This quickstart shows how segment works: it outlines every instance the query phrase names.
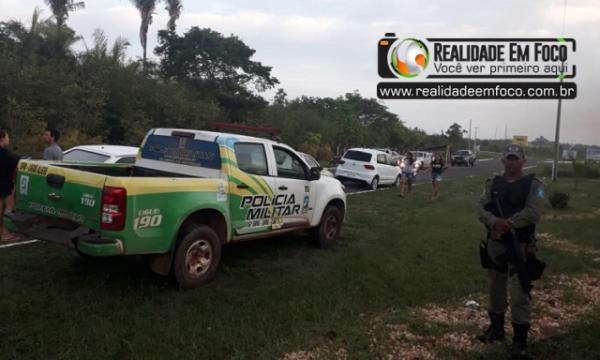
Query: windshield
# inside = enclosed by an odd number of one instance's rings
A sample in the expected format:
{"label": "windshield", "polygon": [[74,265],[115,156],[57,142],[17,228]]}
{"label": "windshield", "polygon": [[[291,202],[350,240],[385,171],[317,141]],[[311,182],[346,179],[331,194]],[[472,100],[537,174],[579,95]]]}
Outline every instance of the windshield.
{"label": "windshield", "polygon": [[469,155],[469,151],[467,150],[461,150],[456,153],[459,155]]}
{"label": "windshield", "polygon": [[64,154],[63,161],[84,162],[104,162],[109,159],[109,156],[79,149],[75,149]]}
{"label": "windshield", "polygon": [[301,153],[301,155],[311,168],[318,167],[320,167],[320,165],[311,155],[303,153]]}

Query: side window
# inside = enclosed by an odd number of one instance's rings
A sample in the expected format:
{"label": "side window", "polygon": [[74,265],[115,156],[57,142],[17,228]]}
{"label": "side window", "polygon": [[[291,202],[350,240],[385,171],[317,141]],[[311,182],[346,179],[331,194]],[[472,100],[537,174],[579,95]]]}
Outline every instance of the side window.
{"label": "side window", "polygon": [[277,147],[273,147],[275,157],[277,166],[277,171],[278,177],[301,179],[303,180],[306,179],[306,171],[305,167],[299,158],[294,154],[286,149]]}
{"label": "side window", "polygon": [[116,161],[116,163],[123,163],[130,164],[135,163],[136,158],[134,157],[124,157]]}
{"label": "side window", "polygon": [[377,157],[377,163],[382,164],[387,164],[386,157],[386,155],[384,154],[378,154]]}
{"label": "side window", "polygon": [[238,168],[247,173],[258,175],[268,175],[268,168],[265,150],[263,144],[245,143],[236,143],[234,147]]}

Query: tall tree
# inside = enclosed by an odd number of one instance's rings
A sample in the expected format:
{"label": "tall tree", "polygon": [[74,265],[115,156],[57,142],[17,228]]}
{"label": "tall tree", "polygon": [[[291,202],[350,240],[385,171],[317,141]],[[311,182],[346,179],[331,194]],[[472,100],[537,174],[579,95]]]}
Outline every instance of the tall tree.
{"label": "tall tree", "polygon": [[275,86],[279,81],[271,75],[271,67],[265,66],[261,63],[252,59],[255,52],[236,36],[225,36],[218,32],[208,29],[201,29],[197,27],[193,27],[181,37],[174,32],[163,30],[159,31],[158,40],[159,44],[155,49],[155,54],[160,57],[160,74],[163,78],[176,80],[187,84],[206,98],[211,97],[216,99],[220,106],[229,116],[231,120],[242,121],[253,116],[253,112],[261,109],[268,103],[252,91],[262,92]]}
{"label": "tall tree", "polygon": [[176,22],[179,18],[181,14],[182,8],[182,4],[181,0],[165,0],[166,4],[166,9],[169,14],[169,20],[167,24],[167,29],[174,32],[176,28]]}
{"label": "tall tree", "polygon": [[156,6],[156,0],[131,0],[138,10],[140,14],[141,20],[140,28],[139,32],[140,40],[143,50],[143,69],[146,70],[147,48],[147,35],[149,27],[152,23],[153,18],[153,14]]}
{"label": "tall tree", "polygon": [[449,138],[449,142],[453,150],[457,150],[458,148],[463,147],[463,136],[467,131],[462,128],[459,124],[455,123],[454,123],[447,129],[446,134]]}
{"label": "tall tree", "polygon": [[45,4],[49,5],[56,20],[57,27],[62,27],[65,23],[69,15],[69,13],[74,11],[85,7],[85,3],[82,1],[75,2],[74,0],[45,0]]}

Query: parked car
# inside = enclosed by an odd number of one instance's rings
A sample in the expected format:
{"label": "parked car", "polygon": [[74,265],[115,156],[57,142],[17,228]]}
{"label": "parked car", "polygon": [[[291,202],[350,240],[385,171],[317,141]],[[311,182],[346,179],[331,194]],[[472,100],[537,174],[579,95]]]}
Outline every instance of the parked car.
{"label": "parked car", "polygon": [[402,159],[403,157],[403,155],[393,150],[389,149],[378,149],[376,150],[382,151],[389,155],[391,159],[394,163]]}
{"label": "parked car", "polygon": [[379,150],[360,148],[354,148],[348,150],[342,157],[336,169],[335,174],[336,178],[341,181],[356,181],[364,183],[373,190],[377,189],[379,185],[391,185],[398,186],[400,181],[401,172],[399,167],[395,167],[396,163],[389,154]]}
{"label": "parked car", "polygon": [[109,163],[134,163],[139,149],[138,147],[111,145],[80,145],[69,149],[64,152],[63,161],[74,162],[86,162]]}
{"label": "parked car", "polygon": [[473,152],[472,150],[458,150],[456,153],[451,156],[451,165],[454,166],[461,165],[470,166],[474,166],[476,160],[476,156]]}
{"label": "parked car", "polygon": [[312,240],[321,247],[333,245],[338,238],[346,212],[346,195],[340,182],[332,178],[321,176],[319,169],[309,167],[291,147],[266,139],[220,132],[164,128],[149,130],[133,166],[125,167],[114,164],[84,163],[61,163],[31,160],[21,160],[18,166],[16,212],[10,215],[19,232],[34,238],[70,246],[85,258],[136,255],[144,255],[155,272],[165,275],[172,274],[182,288],[192,288],[203,284],[215,276],[221,257],[221,247],[227,243],[276,236],[299,230],[310,230]]}
{"label": "parked car", "polygon": [[327,169],[323,168],[316,159],[309,154],[301,152],[297,152],[307,163],[311,168],[317,168],[321,169],[321,175],[325,176],[334,177],[335,177],[333,173]]}
{"label": "parked car", "polygon": [[429,166],[431,163],[432,157],[432,153],[423,151],[411,151],[415,160],[420,163],[420,166]]}

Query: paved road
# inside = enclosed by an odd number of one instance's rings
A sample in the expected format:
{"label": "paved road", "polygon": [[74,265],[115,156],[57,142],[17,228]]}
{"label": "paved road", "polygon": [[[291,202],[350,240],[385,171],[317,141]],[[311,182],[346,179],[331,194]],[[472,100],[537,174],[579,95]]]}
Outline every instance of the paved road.
{"label": "paved road", "polygon": [[[499,159],[491,159],[489,160],[481,160],[477,161],[474,167],[458,166],[449,166],[447,170],[444,173],[444,178],[457,178],[476,175],[491,175],[495,172],[502,172],[502,166]],[[346,193],[350,194],[369,190],[366,186],[359,183],[349,182],[345,182]],[[427,170],[418,174],[414,183],[430,183],[431,172]],[[534,166],[539,162],[534,159],[529,159],[525,167]]]}

